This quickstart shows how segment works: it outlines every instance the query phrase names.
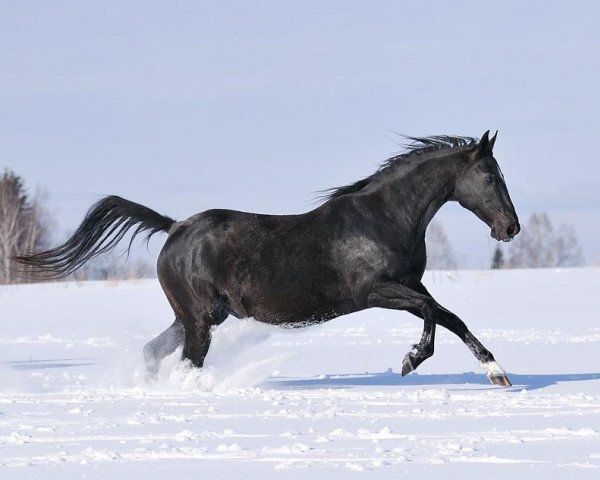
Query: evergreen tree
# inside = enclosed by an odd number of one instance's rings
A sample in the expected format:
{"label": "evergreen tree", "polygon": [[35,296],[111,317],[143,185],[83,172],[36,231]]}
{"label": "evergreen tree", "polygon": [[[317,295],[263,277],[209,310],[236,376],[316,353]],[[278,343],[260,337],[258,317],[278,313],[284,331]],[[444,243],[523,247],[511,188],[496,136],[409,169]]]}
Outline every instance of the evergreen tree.
{"label": "evergreen tree", "polygon": [[493,255],[491,268],[494,269],[499,269],[503,268],[505,262],[504,259],[504,255],[502,250],[500,244],[497,244]]}

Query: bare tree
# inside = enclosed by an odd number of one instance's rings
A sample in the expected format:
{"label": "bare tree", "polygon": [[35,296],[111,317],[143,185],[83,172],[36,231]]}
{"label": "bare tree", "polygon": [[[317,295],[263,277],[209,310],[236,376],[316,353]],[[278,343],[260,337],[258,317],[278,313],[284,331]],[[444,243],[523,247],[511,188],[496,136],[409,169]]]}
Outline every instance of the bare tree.
{"label": "bare tree", "polygon": [[556,257],[556,265],[568,267],[577,266],[581,266],[583,263],[583,257],[581,248],[578,243],[577,237],[574,228],[570,225],[563,224],[560,225],[555,238],[554,246]]}
{"label": "bare tree", "polygon": [[440,223],[434,220],[429,225],[426,234],[427,260],[427,269],[436,270],[449,270],[456,269],[457,264],[452,247]]}
{"label": "bare tree", "polygon": [[21,251],[34,251],[46,247],[49,230],[48,225],[48,215],[42,204],[43,196],[39,191],[33,200],[28,199],[22,179],[12,171],[6,170],[0,178],[0,283],[8,283],[20,281],[26,278],[26,272],[21,272],[18,276],[12,268],[11,256]]}
{"label": "bare tree", "polygon": [[574,229],[568,225],[561,225],[556,231],[546,212],[532,214],[523,230],[510,247],[510,254],[507,266],[514,268],[566,267],[578,266],[583,263],[582,253],[577,240]]}
{"label": "bare tree", "polygon": [[24,206],[24,200],[21,195],[22,181],[11,172],[6,171],[0,180],[0,258],[1,262],[0,277],[0,283],[8,283],[11,277],[10,260],[11,255],[15,252],[21,236],[20,216]]}

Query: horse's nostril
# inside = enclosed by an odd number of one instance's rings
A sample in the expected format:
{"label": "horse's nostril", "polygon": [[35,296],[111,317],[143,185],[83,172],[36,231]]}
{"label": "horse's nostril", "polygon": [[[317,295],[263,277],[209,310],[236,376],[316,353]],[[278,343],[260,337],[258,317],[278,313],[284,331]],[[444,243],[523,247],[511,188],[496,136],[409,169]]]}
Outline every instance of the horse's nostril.
{"label": "horse's nostril", "polygon": [[516,226],[514,224],[510,224],[512,225],[509,225],[506,232],[508,236],[512,236],[515,232],[516,230]]}

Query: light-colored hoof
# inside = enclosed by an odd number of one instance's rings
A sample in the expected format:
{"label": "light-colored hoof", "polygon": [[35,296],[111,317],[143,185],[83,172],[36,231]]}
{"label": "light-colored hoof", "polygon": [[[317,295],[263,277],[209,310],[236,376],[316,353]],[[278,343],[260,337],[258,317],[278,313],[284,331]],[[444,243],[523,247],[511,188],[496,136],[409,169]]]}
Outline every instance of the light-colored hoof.
{"label": "light-colored hoof", "polygon": [[492,385],[496,385],[506,387],[512,386],[504,370],[496,361],[481,364],[482,368],[486,371],[488,379]]}
{"label": "light-colored hoof", "polygon": [[504,387],[508,387],[513,386],[506,375],[496,375],[489,374],[487,375],[488,379],[492,385],[496,385]]}

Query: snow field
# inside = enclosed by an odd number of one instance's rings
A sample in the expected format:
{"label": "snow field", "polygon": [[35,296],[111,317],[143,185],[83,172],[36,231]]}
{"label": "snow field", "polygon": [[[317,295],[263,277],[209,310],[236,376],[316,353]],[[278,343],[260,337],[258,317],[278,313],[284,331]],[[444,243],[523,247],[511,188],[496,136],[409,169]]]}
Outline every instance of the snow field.
{"label": "snow field", "polygon": [[417,474],[424,478],[469,478],[480,474],[492,478],[596,478],[600,473],[600,334],[597,314],[600,303],[600,268],[566,270],[471,272],[427,272],[424,282],[436,298],[465,321],[508,373],[515,386],[505,389],[491,386],[465,346],[448,332],[438,329],[435,355],[405,379],[398,374],[404,354],[421,335],[422,321],[406,313],[374,309],[349,315],[318,326],[295,330],[284,330],[254,322],[229,319],[216,330],[205,368],[200,372],[179,361],[177,352],[166,360],[156,381],[146,381],[141,356],[142,345],[172,323],[172,314],[156,281],[67,283],[2,287],[0,296],[0,478],[106,478],[113,473],[123,478],[259,478],[319,478],[326,474],[332,478],[391,478],[395,475]]}

